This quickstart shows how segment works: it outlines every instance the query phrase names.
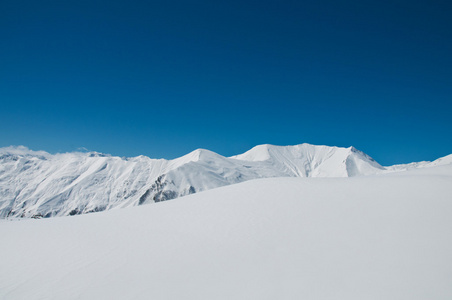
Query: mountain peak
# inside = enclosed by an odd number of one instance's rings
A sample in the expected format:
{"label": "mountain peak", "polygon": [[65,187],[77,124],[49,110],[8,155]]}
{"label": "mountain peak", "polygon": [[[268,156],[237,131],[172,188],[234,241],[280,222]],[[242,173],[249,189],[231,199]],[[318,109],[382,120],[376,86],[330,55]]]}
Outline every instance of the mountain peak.
{"label": "mountain peak", "polygon": [[219,157],[220,155],[212,151],[205,149],[199,148],[181,157],[175,160],[179,160],[187,162],[196,162],[202,160],[210,159],[215,157]]}
{"label": "mountain peak", "polygon": [[[78,152],[58,154],[53,155],[43,151],[34,151],[22,146],[0,148],[0,188],[3,192],[0,202],[0,217],[46,217],[78,214],[168,200],[189,194],[258,178],[281,177],[346,177],[367,175],[406,169],[406,165],[393,168],[384,168],[367,155],[353,147],[346,148],[312,145],[307,143],[291,146],[279,146],[268,144],[259,145],[242,154],[228,158],[206,149],[197,149],[179,158],[171,160],[153,159],[143,156],[126,159],[95,152]],[[409,167],[426,167],[452,162],[452,155],[431,163],[414,165]]]}
{"label": "mountain peak", "polygon": [[264,161],[270,159],[270,152],[269,154],[270,149],[274,147],[273,145],[267,144],[264,144],[256,146],[244,153],[239,155],[233,156],[231,158],[240,160],[253,161]]}

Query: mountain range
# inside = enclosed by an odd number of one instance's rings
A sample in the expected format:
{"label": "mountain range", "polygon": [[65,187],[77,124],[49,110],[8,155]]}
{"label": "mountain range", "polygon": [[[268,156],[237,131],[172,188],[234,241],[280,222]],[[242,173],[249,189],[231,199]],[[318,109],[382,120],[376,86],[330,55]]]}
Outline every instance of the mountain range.
{"label": "mountain range", "polygon": [[452,154],[431,162],[421,162],[383,167],[369,156],[353,147],[345,148],[303,144],[292,146],[277,146],[265,144],[257,146],[242,154],[230,157],[225,157],[209,150],[199,149],[179,158],[171,160],[157,159],[141,156],[128,158],[113,156],[96,152],[78,152],[51,154],[44,151],[34,151],[22,146],[0,148],[0,218],[34,218],[75,215],[164,201],[215,188],[259,178],[286,177],[349,177],[375,175],[417,168],[424,168],[452,163]]}

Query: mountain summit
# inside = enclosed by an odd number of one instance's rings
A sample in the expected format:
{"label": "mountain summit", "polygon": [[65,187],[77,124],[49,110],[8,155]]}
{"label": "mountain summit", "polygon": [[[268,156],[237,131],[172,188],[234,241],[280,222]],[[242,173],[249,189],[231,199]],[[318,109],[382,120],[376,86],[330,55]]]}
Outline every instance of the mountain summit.
{"label": "mountain summit", "polygon": [[78,152],[57,154],[53,155],[43,151],[32,151],[23,146],[0,148],[0,218],[15,217],[49,217],[81,214],[163,201],[206,190],[259,178],[282,177],[347,177],[369,175],[403,170],[409,168],[451,163],[449,156],[431,163],[427,162],[389,167],[382,167],[369,156],[353,147],[345,148],[301,144],[292,146],[259,145],[244,153],[233,157],[225,157],[209,150],[199,149],[179,158],[171,160],[154,159],[144,156],[124,158],[93,152]]}

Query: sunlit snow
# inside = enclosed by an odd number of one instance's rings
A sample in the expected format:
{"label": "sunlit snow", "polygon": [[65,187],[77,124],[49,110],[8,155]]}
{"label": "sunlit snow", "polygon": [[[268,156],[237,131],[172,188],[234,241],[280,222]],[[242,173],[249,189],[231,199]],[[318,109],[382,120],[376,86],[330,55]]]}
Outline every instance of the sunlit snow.
{"label": "sunlit snow", "polygon": [[407,299],[452,299],[452,164],[387,174],[348,178],[281,178],[259,179],[215,189],[154,205],[141,206],[71,217],[0,221],[0,299],[198,299]]}
{"label": "sunlit snow", "polygon": [[207,150],[199,149],[175,160],[153,159],[143,156],[124,158],[107,155],[95,152],[83,153],[76,152],[52,155],[43,151],[32,151],[24,147],[14,147],[0,148],[0,218],[34,217],[33,218],[74,215],[163,201],[206,190],[259,178],[286,177],[350,177],[399,171],[411,168],[427,167],[451,162],[452,155],[431,163],[427,162],[389,167],[382,167],[370,157],[352,147],[346,148],[302,144],[293,146],[260,145],[243,154],[228,158]]}

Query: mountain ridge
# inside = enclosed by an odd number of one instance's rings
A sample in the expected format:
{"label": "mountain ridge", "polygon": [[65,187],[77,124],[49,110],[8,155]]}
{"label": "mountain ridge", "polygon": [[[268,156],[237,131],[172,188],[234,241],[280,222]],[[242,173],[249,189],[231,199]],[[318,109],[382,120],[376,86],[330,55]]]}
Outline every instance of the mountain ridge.
{"label": "mountain ridge", "polygon": [[304,143],[292,146],[259,145],[239,155],[226,157],[206,149],[197,149],[181,157],[171,160],[150,158],[142,155],[128,158],[95,152],[77,152],[50,154],[44,151],[34,151],[22,146],[0,148],[0,218],[15,217],[48,217],[81,214],[163,201],[219,187],[259,178],[284,177],[348,177],[363,176],[452,163],[452,155],[434,161],[384,167],[379,164],[369,156],[353,147],[344,148],[340,147],[318,146]]}
{"label": "mountain ridge", "polygon": [[305,299],[374,299],[401,300],[450,299],[452,292],[452,233],[452,184],[452,164],[425,169],[417,169],[396,173],[347,178],[264,178],[218,188],[158,204],[107,211],[101,213],[43,220],[0,221],[0,234],[2,241],[0,260],[0,299],[16,300],[49,299],[82,300],[117,299],[217,299],[275,299],[282,300]]}

